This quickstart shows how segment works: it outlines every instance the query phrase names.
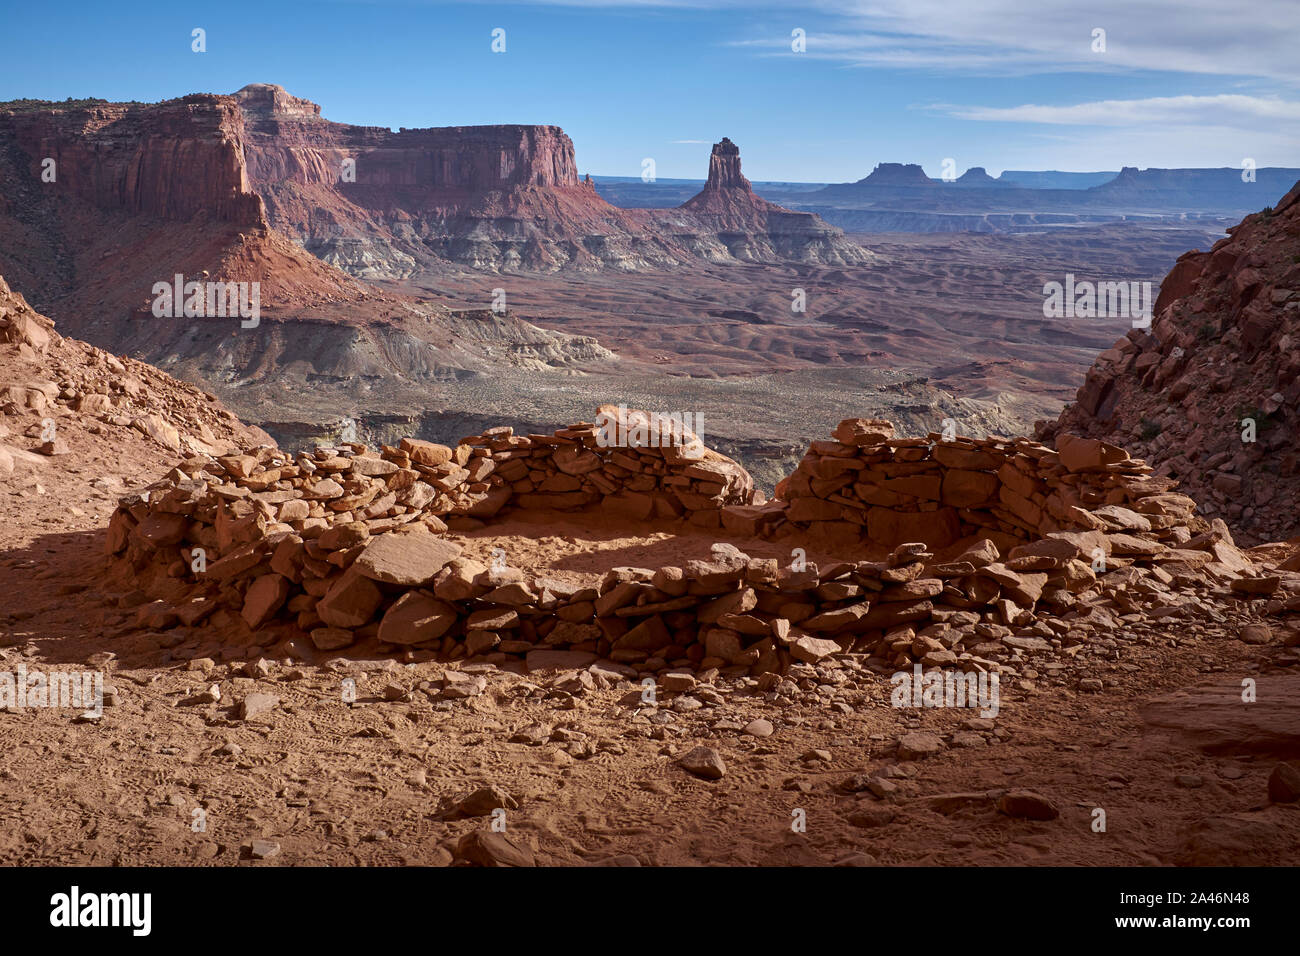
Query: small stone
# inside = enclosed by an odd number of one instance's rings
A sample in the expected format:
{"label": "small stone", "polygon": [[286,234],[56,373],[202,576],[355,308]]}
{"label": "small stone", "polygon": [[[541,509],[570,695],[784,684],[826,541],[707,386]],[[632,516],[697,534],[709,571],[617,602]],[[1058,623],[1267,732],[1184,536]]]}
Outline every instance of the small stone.
{"label": "small stone", "polygon": [[1268,781],[1268,792],[1270,800],[1275,803],[1288,803],[1300,800],[1300,770],[1288,763],[1279,763],[1270,774]]}
{"label": "small stone", "polygon": [[935,754],[944,749],[943,741],[938,735],[927,732],[906,733],[898,739],[897,755],[900,760],[914,760]]}
{"label": "small stone", "polygon": [[221,699],[221,693],[219,685],[213,684],[206,689],[194,695],[187,700],[186,703],[198,705],[207,704],[219,703]]}
{"label": "small stone", "polygon": [[1255,645],[1265,645],[1273,638],[1271,628],[1265,624],[1250,624],[1241,628],[1238,634],[1239,639],[1244,643]]}
{"label": "small stone", "polygon": [[895,817],[895,810],[888,807],[870,807],[852,812],[848,817],[849,824],[862,828],[873,828],[888,825]]}
{"label": "small stone", "polygon": [[774,726],[770,721],[764,718],[757,718],[745,726],[742,732],[747,735],[755,737],[764,738],[771,736],[774,732]]}
{"label": "small stone", "polygon": [[507,740],[511,743],[520,743],[532,746],[539,746],[546,742],[550,734],[550,729],[543,724],[536,723],[527,726],[517,731]]}
{"label": "small stone", "polygon": [[713,780],[721,779],[726,774],[726,766],[718,752],[711,748],[704,746],[697,746],[682,756],[678,762],[686,770],[694,775]]}
{"label": "small stone", "polygon": [[681,671],[675,671],[664,674],[659,680],[660,686],[665,690],[671,692],[684,692],[692,690],[696,687],[697,681],[694,675]]}
{"label": "small stone", "polygon": [[506,790],[495,786],[486,786],[474,791],[456,804],[453,811],[456,816],[463,817],[487,816],[497,809],[515,810],[519,804]]}
{"label": "small stone", "polygon": [[867,782],[867,789],[875,796],[881,799],[885,799],[899,793],[899,786],[891,780],[880,777],[872,777]]}
{"label": "small stone", "polygon": [[353,643],[355,639],[354,633],[348,629],[336,627],[322,627],[313,629],[310,633],[310,637],[314,646],[318,649],[324,651],[341,649]]}
{"label": "small stone", "polygon": [[251,855],[256,859],[268,859],[279,854],[281,850],[280,844],[269,840],[259,839],[254,839],[251,844]]}
{"label": "small stone", "polygon": [[1175,782],[1178,786],[1189,789],[1196,789],[1202,787],[1204,783],[1204,779],[1200,775],[1192,774],[1179,774],[1175,776]]}
{"label": "small stone", "polygon": [[247,720],[275,709],[280,704],[280,698],[276,695],[261,693],[247,695],[240,703],[239,714],[242,719]]}
{"label": "small stone", "polygon": [[998,801],[998,810],[1007,815],[1013,817],[1046,821],[1059,817],[1059,810],[1046,798],[1034,792],[1021,790],[1007,792]]}
{"label": "small stone", "polygon": [[842,649],[837,641],[809,636],[805,636],[795,641],[790,647],[790,655],[801,662],[814,663],[832,655],[839,653]]}
{"label": "small stone", "polygon": [[448,671],[444,676],[444,685],[440,696],[447,699],[461,699],[479,696],[485,692],[487,684],[486,679],[481,676],[457,671]]}
{"label": "small stone", "polygon": [[527,845],[504,833],[491,831],[473,831],[463,836],[457,844],[455,857],[474,865],[496,867],[532,867],[536,865],[533,852]]}

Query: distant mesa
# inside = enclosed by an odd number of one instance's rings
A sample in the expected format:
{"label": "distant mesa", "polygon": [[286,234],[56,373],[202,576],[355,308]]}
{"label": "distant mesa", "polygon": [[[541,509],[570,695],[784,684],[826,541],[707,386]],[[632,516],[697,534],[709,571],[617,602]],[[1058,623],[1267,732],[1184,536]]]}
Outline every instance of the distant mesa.
{"label": "distant mesa", "polygon": [[1056,170],[1003,170],[997,180],[999,184],[1038,189],[1084,189],[1110,181],[1118,175],[1118,171],[1068,172]]}
{"label": "distant mesa", "polygon": [[934,181],[929,178],[919,164],[879,163],[870,174],[858,182],[865,185],[914,186],[928,187],[934,185]]}
{"label": "distant mesa", "polygon": [[1213,230],[1223,220],[1239,217],[1279,199],[1300,176],[1300,169],[1278,168],[1139,169],[1128,165],[1116,173],[1072,173],[1056,171],[1005,171],[996,180],[980,167],[969,168],[961,177],[949,182],[928,178],[918,164],[881,163],[864,179],[795,193],[763,188],[763,195],[818,214],[828,223],[855,234],[894,232],[932,233],[941,232],[1010,233],[1048,231],[1139,219],[1148,222],[1203,222]]}
{"label": "distant mesa", "polygon": [[953,181],[957,185],[975,187],[1005,188],[1012,185],[990,176],[984,167],[971,167]]}

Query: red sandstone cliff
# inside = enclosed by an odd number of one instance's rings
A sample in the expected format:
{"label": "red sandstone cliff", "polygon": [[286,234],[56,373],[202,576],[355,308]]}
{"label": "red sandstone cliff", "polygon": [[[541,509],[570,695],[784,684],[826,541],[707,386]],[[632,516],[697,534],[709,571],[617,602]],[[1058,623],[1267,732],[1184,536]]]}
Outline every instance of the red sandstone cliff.
{"label": "red sandstone cliff", "polygon": [[[713,158],[709,188],[677,210],[626,210],[608,204],[578,174],[572,141],[558,127],[514,125],[393,130],[329,122],[317,105],[270,84],[252,84],[231,96],[195,95],[159,104],[16,104],[0,109],[0,168],[13,183],[0,198],[5,246],[36,244],[29,262],[0,251],[0,263],[40,297],[49,302],[73,288],[74,261],[101,222],[68,229],[68,196],[100,215],[225,224],[235,236],[283,234],[320,259],[363,277],[407,277],[449,261],[496,270],[623,269],[667,268],[694,261],[791,259],[839,264],[865,262],[869,255],[813,215],[786,211],[755,196],[741,173],[735,145]],[[345,284],[325,271],[295,286],[323,285],[335,297],[346,294]],[[47,156],[58,162],[57,184],[40,183],[41,162]],[[58,263],[60,276],[42,276],[41,261]]]}
{"label": "red sandstone cliff", "polygon": [[233,95],[245,114],[245,147],[251,184],[266,200],[271,222],[327,261],[355,269],[364,256],[365,275],[409,275],[442,259],[480,267],[529,270],[669,267],[695,260],[794,258],[803,261],[862,262],[867,255],[813,215],[791,213],[755,197],[739,171],[739,152],[731,143],[726,163],[714,157],[716,186],[677,210],[626,210],[610,205],[579,179],[572,140],[557,127],[520,125],[392,130],[326,122],[318,107],[271,85],[256,84]]}
{"label": "red sandstone cliff", "polygon": [[54,182],[46,184],[74,195],[97,208],[170,220],[188,220],[201,212],[210,218],[254,228],[266,225],[261,202],[250,190],[242,155],[243,115],[228,98],[199,94],[146,107],[135,104],[105,104],[85,108],[6,111],[0,106],[0,133],[24,154],[22,167],[14,172],[40,182],[46,159],[54,160]]}
{"label": "red sandstone cliff", "polygon": [[1112,439],[1158,465],[1159,473],[1175,476],[1209,515],[1227,517],[1248,541],[1273,540],[1300,535],[1300,455],[1295,446],[1300,433],[1300,188],[1300,183],[1273,209],[1249,216],[1207,252],[1194,251],[1182,256],[1161,285],[1150,330],[1133,330],[1097,358],[1076,398],[1055,423],[1039,427],[1049,437],[1059,430]]}
{"label": "red sandstone cliff", "polygon": [[263,309],[296,308],[327,302],[358,301],[368,294],[356,281],[316,259],[270,227],[262,199],[251,189],[246,161],[244,113],[231,97],[195,95],[157,104],[88,104],[0,107],[0,270],[22,283],[47,311],[57,312],[70,330],[112,347],[124,347],[142,315],[148,314],[153,284],[181,274],[192,280],[260,282]]}

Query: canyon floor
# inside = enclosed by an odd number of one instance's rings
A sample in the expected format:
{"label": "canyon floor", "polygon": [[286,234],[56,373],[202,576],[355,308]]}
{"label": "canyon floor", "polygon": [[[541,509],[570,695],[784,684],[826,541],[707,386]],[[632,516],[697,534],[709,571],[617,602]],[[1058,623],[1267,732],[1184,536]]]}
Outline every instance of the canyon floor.
{"label": "canyon floor", "polygon": [[[1300,849],[1300,810],[1268,800],[1267,779],[1278,761],[1300,757],[1300,652],[1239,641],[1240,625],[1260,619],[1260,602],[1216,596],[1189,619],[1136,620],[1110,638],[1038,656],[1003,677],[1000,713],[984,721],[969,710],[891,708],[889,680],[854,655],[793,669],[778,689],[761,693],[751,678],[721,678],[647,701],[642,686],[607,672],[502,670],[488,663],[393,659],[355,648],[339,659],[293,642],[234,647],[211,630],[153,629],[135,623],[140,595],[112,589],[103,576],[103,529],[119,495],[161,476],[158,462],[97,435],[74,434],[77,459],[33,459],[9,486],[0,538],[0,591],[6,595],[0,638],[3,669],[101,667],[114,691],[98,723],[56,709],[0,712],[0,859],[3,863],[229,865],[450,864],[467,834],[483,859],[542,864],[1153,865],[1287,864]],[[505,544],[510,562],[592,581],[612,565],[659,563],[700,556],[726,534],[648,532],[641,526],[542,513],[456,536],[471,555]],[[1039,821],[1002,814],[996,800],[1005,789],[1033,790],[1060,809],[1059,818]],[[713,781],[687,773],[677,759],[698,745],[714,748],[726,773]],[[244,718],[238,703],[256,693],[280,699],[269,711]],[[1241,681],[1258,680],[1259,703],[1241,704]],[[438,691],[450,671],[463,696]],[[507,840],[488,837],[494,818],[504,822]],[[777,548],[736,541],[759,557]],[[355,703],[344,702],[347,678],[356,682]],[[1097,809],[1105,810],[1105,832],[1094,830]]]}
{"label": "canyon floor", "polygon": [[[761,264],[699,266],[670,272],[499,274],[450,267],[442,274],[379,285],[462,311],[450,313],[458,338],[488,346],[503,366],[495,372],[458,367],[450,356],[429,375],[363,375],[338,356],[342,346],[315,340],[315,326],[284,326],[265,320],[252,343],[246,374],[215,365],[212,345],[147,357],[161,368],[215,392],[245,421],[263,426],[286,449],[337,435],[337,422],[352,417],[363,439],[390,442],[406,434],[446,443],[507,420],[521,430],[543,431],[592,416],[601,403],[704,414],[707,443],[742,462],[766,489],[795,465],[810,441],[822,436],[823,423],[854,416],[890,418],[909,434],[924,434],[951,417],[965,434],[1028,434],[1038,418],[1055,418],[1096,356],[1132,327],[1130,319],[1044,319],[1043,283],[1087,279],[1159,282],[1182,252],[1214,242],[1213,227],[1124,224],[1030,235],[896,234],[851,237],[878,256],[873,263],[855,267]],[[545,331],[592,337],[606,352],[550,352],[553,365],[537,367],[538,346],[519,344],[516,330],[485,313],[500,288],[511,315]],[[806,292],[806,312],[791,312],[794,289]],[[100,343],[91,329],[71,331]]]}

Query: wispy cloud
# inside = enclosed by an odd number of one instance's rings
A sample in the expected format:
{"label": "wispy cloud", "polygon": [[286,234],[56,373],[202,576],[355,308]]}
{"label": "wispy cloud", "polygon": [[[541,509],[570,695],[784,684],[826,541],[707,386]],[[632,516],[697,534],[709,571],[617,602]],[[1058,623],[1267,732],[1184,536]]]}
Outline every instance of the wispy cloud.
{"label": "wispy cloud", "polygon": [[958,118],[981,121],[1098,126],[1126,126],[1164,124],[1183,124],[1231,126],[1235,123],[1251,126],[1261,120],[1281,124],[1300,124],[1300,101],[1235,94],[1221,94],[1210,96],[1189,95],[1122,100],[1104,100],[1067,105],[1046,105],[1028,104],[1011,107],[963,106],[939,105],[931,107]]}
{"label": "wispy cloud", "polygon": [[[1004,75],[1045,72],[1135,70],[1269,78],[1293,84],[1300,83],[1294,40],[1300,31],[1300,7],[1295,0],[1251,0],[1243,5],[1215,0],[855,0],[815,0],[799,3],[759,0],[535,0],[577,7],[695,8],[760,11],[768,24],[780,18],[807,30],[807,56],[839,60],[851,65]],[[771,35],[736,38],[734,44],[790,54],[789,30]],[[1094,52],[1093,29],[1106,30],[1106,52]]]}
{"label": "wispy cloud", "polygon": [[[1028,104],[1008,107],[968,106],[935,103],[925,108],[954,118],[979,122],[1022,124],[1034,132],[1018,139],[1019,165],[1025,169],[1037,164],[1057,162],[1063,145],[1068,145],[1073,169],[1133,164],[1141,156],[1143,165],[1170,167],[1237,165],[1239,157],[1252,156],[1264,165],[1296,165],[1300,140],[1300,101],[1232,94],[1206,96],[1193,95],[1103,100],[1061,105]],[[1123,134],[1103,131],[1123,127]]]}

